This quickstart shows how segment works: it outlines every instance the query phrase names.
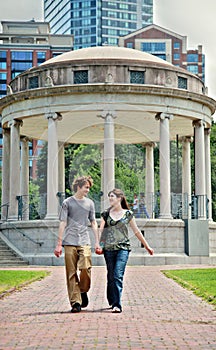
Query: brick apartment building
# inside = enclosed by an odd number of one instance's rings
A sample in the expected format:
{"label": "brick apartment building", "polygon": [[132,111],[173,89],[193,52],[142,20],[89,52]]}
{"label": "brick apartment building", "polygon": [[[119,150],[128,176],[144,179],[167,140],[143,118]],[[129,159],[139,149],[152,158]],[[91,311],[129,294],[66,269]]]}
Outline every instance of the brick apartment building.
{"label": "brick apartment building", "polygon": [[205,81],[205,56],[202,51],[202,45],[198,45],[198,49],[187,49],[187,37],[186,37],[154,24],[152,24],[127,35],[119,38],[119,46],[136,49],[147,52],[163,59],[171,63],[176,66],[183,68],[196,75],[202,80]]}

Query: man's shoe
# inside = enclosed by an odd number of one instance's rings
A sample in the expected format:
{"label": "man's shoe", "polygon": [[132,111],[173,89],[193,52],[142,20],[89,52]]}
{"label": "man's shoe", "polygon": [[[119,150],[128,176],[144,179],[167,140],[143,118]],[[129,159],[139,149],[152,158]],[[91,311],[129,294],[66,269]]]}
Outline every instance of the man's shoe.
{"label": "man's shoe", "polygon": [[81,293],[82,302],[81,307],[84,308],[88,306],[88,301],[89,303],[88,299],[87,292],[82,292],[84,293]]}
{"label": "man's shoe", "polygon": [[76,304],[72,305],[72,309],[71,310],[72,313],[77,313],[81,311],[81,305],[78,303],[74,303]]}

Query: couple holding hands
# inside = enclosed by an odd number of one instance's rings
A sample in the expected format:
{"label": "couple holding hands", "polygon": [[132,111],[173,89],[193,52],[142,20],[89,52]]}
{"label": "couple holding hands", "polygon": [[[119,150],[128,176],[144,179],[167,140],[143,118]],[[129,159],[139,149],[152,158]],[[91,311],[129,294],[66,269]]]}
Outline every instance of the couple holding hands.
{"label": "couple holding hands", "polygon": [[64,247],[65,257],[65,265],[68,295],[71,306],[71,312],[75,313],[79,312],[88,305],[88,293],[91,283],[91,270],[92,266],[91,255],[91,244],[88,227],[89,222],[94,233],[95,239],[95,252],[98,254],[104,254],[107,270],[107,299],[113,313],[121,313],[122,309],[121,298],[123,286],[123,279],[126,266],[129,256],[131,250],[129,236],[129,226],[138,239],[143,245],[150,255],[153,255],[154,251],[149,245],[138,228],[132,211],[130,210],[124,194],[120,189],[114,189],[110,191],[108,195],[110,204],[109,208],[101,214],[101,220],[99,229],[95,217],[95,209],[93,201],[87,197],[89,191],[93,184],[93,179],[89,176],[83,176],[75,179],[72,185],[74,195],[65,199],[62,205],[59,218],[60,220],[58,236],[58,241],[54,253],[57,258],[62,254],[62,247]]}

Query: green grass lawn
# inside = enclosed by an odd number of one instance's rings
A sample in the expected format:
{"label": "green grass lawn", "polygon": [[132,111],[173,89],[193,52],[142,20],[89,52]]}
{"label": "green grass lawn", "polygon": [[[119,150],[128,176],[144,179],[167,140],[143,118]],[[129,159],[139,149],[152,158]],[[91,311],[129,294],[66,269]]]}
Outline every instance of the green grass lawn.
{"label": "green grass lawn", "polygon": [[162,271],[166,276],[174,280],[182,286],[187,289],[193,291],[194,294],[202,298],[206,301],[211,304],[216,305],[216,268],[204,268],[202,269],[192,269],[174,270]]}
{"label": "green grass lawn", "polygon": [[47,276],[49,273],[48,271],[40,271],[20,270],[0,270],[0,295],[3,294],[12,289],[18,289],[25,285],[35,281],[43,278]]}

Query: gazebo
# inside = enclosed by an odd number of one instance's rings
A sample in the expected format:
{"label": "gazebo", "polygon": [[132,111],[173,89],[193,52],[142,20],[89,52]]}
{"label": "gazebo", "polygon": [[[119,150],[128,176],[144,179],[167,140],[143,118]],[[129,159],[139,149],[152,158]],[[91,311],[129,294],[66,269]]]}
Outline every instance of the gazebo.
{"label": "gazebo", "polygon": [[[211,215],[211,177],[210,154],[210,134],[212,118],[216,108],[216,102],[208,96],[203,82],[196,76],[185,70],[147,53],[127,48],[105,46],[82,49],[65,53],[45,62],[38,67],[34,67],[16,77],[10,84],[7,96],[0,100],[0,112],[2,116],[3,142],[2,187],[2,204],[9,203],[8,222],[1,225],[5,235],[8,231],[10,223],[15,222],[21,226],[25,223],[17,223],[18,209],[17,196],[28,196],[28,139],[47,140],[48,146],[47,214],[43,222],[52,232],[56,231],[59,206],[57,194],[64,192],[64,145],[70,143],[100,144],[102,164],[101,177],[101,189],[102,193],[101,208],[106,207],[106,193],[115,186],[114,162],[115,158],[115,144],[142,144],[146,149],[146,177],[145,190],[147,204],[154,190],[154,144],[159,143],[160,165],[160,217],[156,220],[153,215],[150,220],[139,219],[138,222],[150,243],[161,255],[180,254],[186,262],[188,256],[205,256],[208,261],[212,261],[212,254],[216,254],[216,237]],[[190,206],[184,208],[183,220],[173,220],[171,209],[170,170],[170,141],[176,140],[176,134],[182,143],[182,195],[187,198],[186,204],[191,201],[191,183],[190,145],[193,141],[195,145],[195,192],[198,208],[196,221],[192,220]],[[198,241],[195,232],[197,227],[202,227]],[[26,231],[31,225],[25,217]],[[40,238],[45,242],[46,238],[40,231]],[[3,205],[2,210],[3,219],[5,214]]]}

